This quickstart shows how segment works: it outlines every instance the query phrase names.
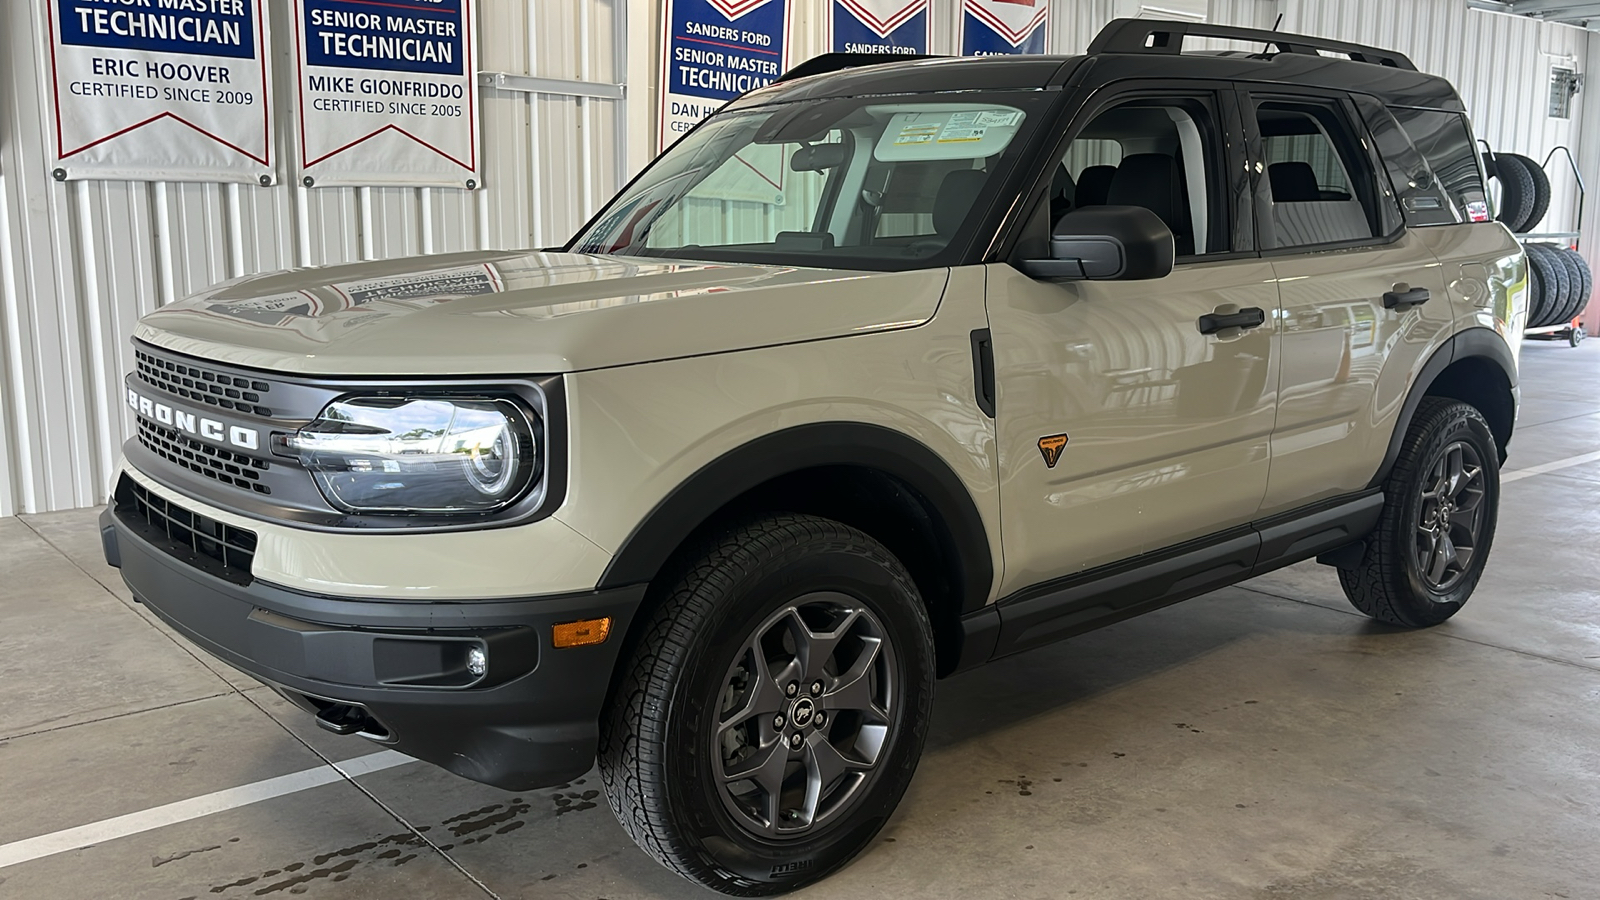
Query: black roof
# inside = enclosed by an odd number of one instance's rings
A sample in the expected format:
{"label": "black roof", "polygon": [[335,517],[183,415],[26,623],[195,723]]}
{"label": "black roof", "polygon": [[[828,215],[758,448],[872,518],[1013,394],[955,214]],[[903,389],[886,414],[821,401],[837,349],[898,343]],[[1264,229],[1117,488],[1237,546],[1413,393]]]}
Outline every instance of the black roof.
{"label": "black roof", "polygon": [[[1403,53],[1301,35],[1182,22],[1121,18],[1107,25],[1082,56],[1027,55],[972,57],[900,57],[866,54],[828,54],[803,63],[772,85],[743,95],[728,104],[732,108],[808,99],[968,90],[1053,89],[1090,77],[1099,82],[1143,77],[1186,78],[1333,88],[1374,95],[1387,104],[1465,111],[1458,94],[1448,80],[1419,72]],[[1182,52],[1184,37],[1218,38],[1262,45],[1261,52]]]}

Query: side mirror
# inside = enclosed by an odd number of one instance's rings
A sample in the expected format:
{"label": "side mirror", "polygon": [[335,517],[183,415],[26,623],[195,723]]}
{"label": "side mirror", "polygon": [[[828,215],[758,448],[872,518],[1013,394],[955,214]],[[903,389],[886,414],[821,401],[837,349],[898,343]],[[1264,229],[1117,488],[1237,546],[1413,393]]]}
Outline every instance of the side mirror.
{"label": "side mirror", "polygon": [[1043,280],[1145,280],[1165,277],[1172,272],[1175,258],[1175,239],[1170,229],[1156,214],[1140,206],[1094,206],[1070,212],[1059,219],[1051,240],[1051,258],[1023,260],[1019,267],[1028,276]]}

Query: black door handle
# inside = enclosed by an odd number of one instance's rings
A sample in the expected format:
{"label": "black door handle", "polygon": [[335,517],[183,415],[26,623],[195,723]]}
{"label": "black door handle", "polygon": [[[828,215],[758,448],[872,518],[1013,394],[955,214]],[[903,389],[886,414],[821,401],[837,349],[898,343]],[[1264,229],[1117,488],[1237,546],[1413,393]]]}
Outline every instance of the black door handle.
{"label": "black door handle", "polygon": [[1385,309],[1407,308],[1419,305],[1428,301],[1432,296],[1427,288],[1414,288],[1403,292],[1390,291],[1382,295]]}
{"label": "black door handle", "polygon": [[1201,316],[1198,320],[1198,326],[1200,333],[1208,335],[1230,328],[1251,329],[1263,325],[1266,319],[1264,311],[1257,307],[1249,307],[1232,314],[1214,313]]}

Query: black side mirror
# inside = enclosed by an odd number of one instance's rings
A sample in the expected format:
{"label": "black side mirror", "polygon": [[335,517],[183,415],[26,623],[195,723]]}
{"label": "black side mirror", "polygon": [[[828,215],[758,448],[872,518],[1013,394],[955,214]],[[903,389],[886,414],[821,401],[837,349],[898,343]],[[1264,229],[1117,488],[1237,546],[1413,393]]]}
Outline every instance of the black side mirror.
{"label": "black side mirror", "polygon": [[1044,280],[1144,280],[1164,277],[1172,272],[1175,258],[1175,239],[1170,229],[1156,214],[1140,206],[1094,206],[1070,212],[1059,219],[1051,240],[1051,258],[1021,261],[1020,269],[1031,277]]}

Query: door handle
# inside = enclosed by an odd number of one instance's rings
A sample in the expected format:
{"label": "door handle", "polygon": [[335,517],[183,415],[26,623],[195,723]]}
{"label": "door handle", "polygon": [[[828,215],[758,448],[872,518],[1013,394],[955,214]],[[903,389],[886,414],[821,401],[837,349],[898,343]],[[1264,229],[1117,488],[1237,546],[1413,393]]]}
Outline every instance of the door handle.
{"label": "door handle", "polygon": [[[1383,296],[1383,301],[1385,309],[1410,308],[1426,302],[1431,298],[1430,291],[1424,287],[1386,292]],[[1396,285],[1397,288],[1407,287],[1404,285]]]}
{"label": "door handle", "polygon": [[1258,307],[1243,308],[1235,313],[1214,313],[1203,315],[1197,320],[1200,333],[1210,335],[1229,328],[1251,329],[1264,325],[1266,318],[1264,311]]}

